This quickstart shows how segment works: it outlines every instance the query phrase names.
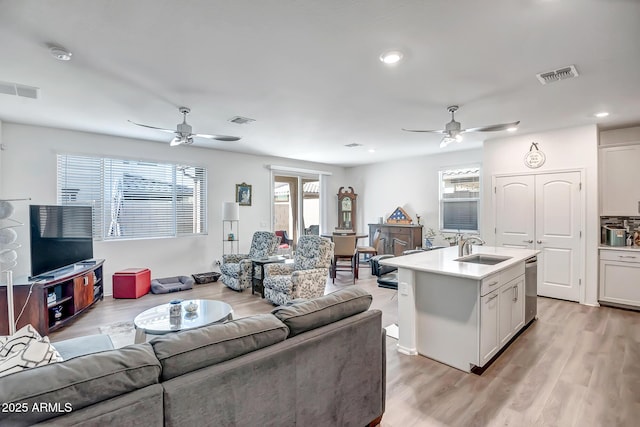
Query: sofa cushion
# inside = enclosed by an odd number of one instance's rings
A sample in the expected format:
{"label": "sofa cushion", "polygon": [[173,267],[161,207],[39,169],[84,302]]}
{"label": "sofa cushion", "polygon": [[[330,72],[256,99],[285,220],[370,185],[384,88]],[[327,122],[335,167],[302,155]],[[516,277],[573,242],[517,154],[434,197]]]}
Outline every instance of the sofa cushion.
{"label": "sofa cushion", "polygon": [[285,340],[289,332],[287,327],[274,316],[270,314],[261,314],[221,324],[216,324],[201,328],[165,335],[154,339],[150,343],[162,365],[162,381],[167,380],[195,370],[219,363]]}
{"label": "sofa cushion", "polygon": [[288,306],[279,306],[271,312],[289,328],[289,337],[294,336],[302,333],[331,323],[367,310],[371,304],[373,298],[368,292],[357,286],[350,286],[350,287],[316,298]]}
{"label": "sofa cushion", "polygon": [[0,377],[27,369],[62,361],[62,357],[50,343],[48,337],[41,337],[32,325],[28,324],[17,331],[14,335],[0,338]]}
{"label": "sofa cushion", "polygon": [[[146,343],[78,357],[66,361],[19,372],[0,378],[0,402],[26,403],[29,407],[42,402],[60,402],[67,403],[75,410],[158,383],[161,367],[153,352],[150,344]],[[31,422],[51,418],[59,414],[53,413],[32,413]],[[4,414],[0,413],[0,425],[2,425]]]}

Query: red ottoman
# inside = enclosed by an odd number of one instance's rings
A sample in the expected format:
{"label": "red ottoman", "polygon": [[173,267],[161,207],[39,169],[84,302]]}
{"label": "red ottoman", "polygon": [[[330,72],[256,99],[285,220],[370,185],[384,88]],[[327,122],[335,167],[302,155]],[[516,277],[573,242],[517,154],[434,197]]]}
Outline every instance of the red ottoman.
{"label": "red ottoman", "polygon": [[148,268],[128,268],[114,273],[112,278],[113,290],[113,298],[138,298],[150,292],[150,277],[151,273]]}

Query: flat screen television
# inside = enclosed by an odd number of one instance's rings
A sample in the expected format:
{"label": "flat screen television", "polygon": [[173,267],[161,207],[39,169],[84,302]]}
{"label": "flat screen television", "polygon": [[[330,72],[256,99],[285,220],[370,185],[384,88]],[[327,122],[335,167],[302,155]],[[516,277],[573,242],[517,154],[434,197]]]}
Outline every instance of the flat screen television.
{"label": "flat screen television", "polygon": [[42,205],[30,205],[30,234],[31,272],[34,277],[93,258],[92,215],[92,206],[64,206]]}

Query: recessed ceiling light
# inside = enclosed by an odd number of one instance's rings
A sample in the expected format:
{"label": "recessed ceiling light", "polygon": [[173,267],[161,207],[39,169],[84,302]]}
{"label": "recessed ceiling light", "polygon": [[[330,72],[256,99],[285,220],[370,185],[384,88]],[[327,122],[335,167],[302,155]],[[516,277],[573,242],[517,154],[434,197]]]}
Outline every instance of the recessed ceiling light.
{"label": "recessed ceiling light", "polygon": [[71,59],[72,53],[65,49],[65,48],[58,46],[51,46],[49,50],[51,55],[53,56],[57,59],[63,61],[68,61]]}
{"label": "recessed ceiling light", "polygon": [[390,51],[384,53],[380,56],[380,60],[384,63],[388,65],[396,64],[397,63],[403,58],[403,54],[401,52],[397,51]]}
{"label": "recessed ceiling light", "polygon": [[609,113],[607,112],[599,112],[594,114],[594,116],[598,118],[603,118],[609,116]]}
{"label": "recessed ceiling light", "polygon": [[516,127],[510,127],[506,129],[509,132],[513,132],[517,131],[518,128]]}

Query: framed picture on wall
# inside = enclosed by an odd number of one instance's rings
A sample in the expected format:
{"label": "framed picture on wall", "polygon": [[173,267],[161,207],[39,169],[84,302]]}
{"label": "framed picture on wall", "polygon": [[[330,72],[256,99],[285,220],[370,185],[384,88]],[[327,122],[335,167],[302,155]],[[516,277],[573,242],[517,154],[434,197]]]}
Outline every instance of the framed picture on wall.
{"label": "framed picture on wall", "polygon": [[251,206],[252,196],[252,186],[244,182],[240,184],[236,184],[236,202],[238,202],[240,206]]}

